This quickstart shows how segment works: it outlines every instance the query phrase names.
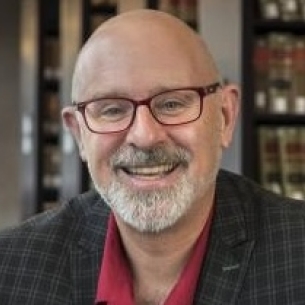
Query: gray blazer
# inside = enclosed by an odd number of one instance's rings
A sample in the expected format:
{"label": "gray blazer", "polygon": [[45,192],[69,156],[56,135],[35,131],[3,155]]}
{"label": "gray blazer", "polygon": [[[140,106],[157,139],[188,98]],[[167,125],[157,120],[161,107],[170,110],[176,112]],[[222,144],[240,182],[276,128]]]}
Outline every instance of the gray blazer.
{"label": "gray blazer", "polygon": [[[218,174],[215,212],[206,260],[203,266],[198,266],[201,270],[197,290],[193,304],[212,305],[298,305],[305,304],[305,203],[279,197],[268,192],[246,179],[231,173],[223,171]],[[0,234],[0,305],[93,305],[94,301],[100,264],[102,257],[109,209],[96,192],[92,191],[67,202],[60,210],[45,213],[35,217],[16,228],[7,230]]]}

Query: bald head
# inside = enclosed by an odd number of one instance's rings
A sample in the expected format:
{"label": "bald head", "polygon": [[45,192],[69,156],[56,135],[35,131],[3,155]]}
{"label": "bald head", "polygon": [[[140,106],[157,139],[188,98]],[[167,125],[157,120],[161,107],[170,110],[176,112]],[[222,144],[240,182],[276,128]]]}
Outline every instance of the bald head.
{"label": "bald head", "polygon": [[[161,86],[163,82],[172,81],[168,86],[175,87],[190,85],[203,85],[219,79],[218,71],[205,43],[195,32],[182,21],[168,14],[154,10],[135,10],[116,16],[103,23],[90,37],[82,49],[77,60],[72,87],[72,98],[76,101],[86,100],[94,97],[96,86],[91,87],[99,77],[101,86],[113,85],[112,81],[108,82],[110,77],[114,78],[123,86],[119,79],[132,77],[133,81],[147,79],[147,84],[158,77]],[[188,84],[183,84],[180,75],[183,70]]]}

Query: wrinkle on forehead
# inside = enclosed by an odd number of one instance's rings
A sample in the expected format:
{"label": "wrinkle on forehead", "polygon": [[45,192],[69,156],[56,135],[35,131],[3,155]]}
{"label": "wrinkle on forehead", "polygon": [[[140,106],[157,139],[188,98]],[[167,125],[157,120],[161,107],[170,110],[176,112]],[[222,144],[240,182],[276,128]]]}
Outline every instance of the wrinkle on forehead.
{"label": "wrinkle on forehead", "polygon": [[119,15],[107,21],[100,26],[87,41],[80,53],[76,64],[72,87],[72,99],[78,100],[79,92],[86,87],[86,83],[91,83],[88,77],[90,69],[103,69],[103,62],[114,60],[121,61],[121,66],[131,62],[135,69],[143,65],[147,65],[158,57],[161,62],[164,58],[164,68],[175,73],[176,64],[181,58],[181,65],[187,61],[187,64],[194,74],[198,74],[199,82],[205,82],[214,81],[219,79],[219,74],[213,59],[209,52],[206,44],[201,37],[183,22],[176,18],[163,12],[151,10],[137,10]]}

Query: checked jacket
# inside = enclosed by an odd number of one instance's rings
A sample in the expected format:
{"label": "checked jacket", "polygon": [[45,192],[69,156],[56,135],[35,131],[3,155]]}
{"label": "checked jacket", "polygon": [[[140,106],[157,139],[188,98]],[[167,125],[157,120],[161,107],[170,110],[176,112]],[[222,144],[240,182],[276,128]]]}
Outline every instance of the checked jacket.
{"label": "checked jacket", "polygon": [[[305,202],[280,197],[264,190],[252,182],[238,175],[221,170],[217,179],[214,219],[212,224],[208,248],[203,266],[198,266],[200,273],[193,305],[305,305]],[[41,214],[14,228],[7,229],[0,234],[0,305],[93,305],[95,297],[100,266],[102,257],[108,219],[110,211],[104,202],[94,190],[67,201],[60,209]]]}

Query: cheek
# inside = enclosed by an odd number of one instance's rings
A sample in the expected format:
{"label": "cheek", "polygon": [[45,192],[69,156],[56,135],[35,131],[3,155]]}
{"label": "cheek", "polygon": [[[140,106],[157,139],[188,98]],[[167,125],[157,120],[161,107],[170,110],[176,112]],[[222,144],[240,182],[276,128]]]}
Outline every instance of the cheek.
{"label": "cheek", "polygon": [[[185,129],[185,132],[180,131],[181,145],[188,149],[192,155],[192,161],[190,165],[190,171],[191,175],[198,176],[202,175],[206,176],[212,172],[214,172],[215,168],[219,166],[219,162],[221,155],[222,150],[221,139],[221,127],[219,121],[214,118],[205,116],[205,118],[199,121],[194,122],[194,126],[189,126],[190,128]],[[181,134],[183,136],[181,139]]]}
{"label": "cheek", "polygon": [[94,134],[87,138],[84,147],[85,145],[85,150],[87,165],[93,180],[95,183],[104,187],[108,184],[113,174],[110,165],[110,159],[114,152],[119,148],[121,144],[120,137],[117,135],[96,135]]}
{"label": "cheek", "polygon": [[207,175],[214,171],[216,166],[218,166],[221,153],[220,136],[218,132],[217,133],[213,133],[202,135],[201,139],[198,143],[196,149],[194,168],[195,173],[199,175]]}

